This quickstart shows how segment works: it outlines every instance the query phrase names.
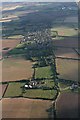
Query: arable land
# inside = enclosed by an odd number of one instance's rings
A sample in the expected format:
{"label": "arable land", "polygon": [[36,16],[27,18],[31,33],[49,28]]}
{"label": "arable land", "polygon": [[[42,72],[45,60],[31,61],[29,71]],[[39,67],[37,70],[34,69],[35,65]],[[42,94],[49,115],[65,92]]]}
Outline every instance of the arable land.
{"label": "arable land", "polygon": [[71,48],[59,47],[58,46],[54,52],[56,57],[67,58],[77,59],[80,58],[80,57],[76,51],[74,50],[76,49]]}
{"label": "arable land", "polygon": [[0,101],[2,101],[3,111],[3,118],[14,118],[15,115],[15,118],[36,118],[34,117],[39,118],[51,118],[52,114],[51,111],[52,113],[52,102],[50,101],[44,100],[46,101],[40,100],[29,99],[23,98],[11,98],[13,99],[9,98],[4,98]]}
{"label": "arable land", "polygon": [[63,37],[65,38],[61,40],[57,39],[59,40],[54,40],[54,46],[62,47],[66,48],[64,47],[69,48],[79,48],[78,43],[78,37],[74,37],[76,36],[72,37],[74,36],[70,37]]}
{"label": "arable land", "polygon": [[78,69],[79,61],[75,60],[59,59],[56,60],[57,67],[57,71],[59,74],[59,78],[62,79],[71,80],[76,81],[80,80],[77,78],[79,77],[78,74]]}
{"label": "arable land", "polygon": [[1,86],[0,84],[0,87],[2,87],[2,95],[3,97],[8,86],[8,84],[4,84]]}
{"label": "arable land", "polygon": [[79,118],[79,110],[80,110],[78,106],[79,106],[79,102],[78,98],[79,100],[79,95],[75,93],[69,92],[65,92],[61,93],[61,94],[58,99],[56,103],[57,113],[57,118]]}
{"label": "arable land", "polygon": [[3,10],[2,8],[3,15],[0,21],[3,25],[2,30],[3,34],[2,35],[2,59],[1,57],[0,62],[2,65],[2,81],[0,81],[0,87],[2,84],[2,97],[0,101],[2,104],[2,114],[3,118],[70,118],[79,118],[78,111],[78,98],[80,91],[80,82],[78,74],[79,74],[78,70],[78,66],[80,61],[80,49],[78,45],[78,18],[77,14],[78,10],[78,7],[76,3],[64,3],[66,2],[60,3],[42,3],[38,2],[34,3],[24,3],[26,2],[20,3],[14,2],[13,4],[9,2],[10,3],[3,3]]}
{"label": "arable land", "polygon": [[17,43],[18,45],[20,41],[20,39],[3,39],[2,42],[2,55],[5,55],[7,52],[15,47],[16,47]]}
{"label": "arable land", "polygon": [[12,57],[14,58],[8,58],[3,60],[2,67],[3,68],[2,71],[3,72],[2,79],[3,82],[10,81],[16,81],[24,79],[30,79],[33,73],[32,64],[32,62],[28,61],[24,60],[26,59],[20,58],[16,58]]}

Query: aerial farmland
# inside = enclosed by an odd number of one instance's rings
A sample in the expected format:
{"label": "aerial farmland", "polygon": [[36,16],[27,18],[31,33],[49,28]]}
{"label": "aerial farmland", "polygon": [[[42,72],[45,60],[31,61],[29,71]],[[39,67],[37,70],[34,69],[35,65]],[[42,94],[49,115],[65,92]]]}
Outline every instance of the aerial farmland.
{"label": "aerial farmland", "polygon": [[30,119],[43,118],[80,118],[78,111],[78,97],[80,93],[80,87],[79,72],[80,56],[79,51],[80,49],[78,45],[78,14],[77,16],[78,8],[78,4],[75,2],[69,3],[61,2],[44,2],[7,2],[3,2],[2,7],[2,18],[0,21],[2,24],[2,55],[0,61],[1,66],[2,64],[2,81],[0,81],[0,89],[2,89],[2,94],[0,98],[0,102],[2,103],[2,118],[32,118]]}

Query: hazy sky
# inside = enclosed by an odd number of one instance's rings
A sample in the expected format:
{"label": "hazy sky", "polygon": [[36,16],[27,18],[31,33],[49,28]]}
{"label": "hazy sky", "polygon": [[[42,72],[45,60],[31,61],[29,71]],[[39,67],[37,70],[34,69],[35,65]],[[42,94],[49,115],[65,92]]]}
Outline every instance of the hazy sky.
{"label": "hazy sky", "polygon": [[69,2],[80,1],[78,0],[1,0],[1,2],[24,2],[22,1],[31,2]]}

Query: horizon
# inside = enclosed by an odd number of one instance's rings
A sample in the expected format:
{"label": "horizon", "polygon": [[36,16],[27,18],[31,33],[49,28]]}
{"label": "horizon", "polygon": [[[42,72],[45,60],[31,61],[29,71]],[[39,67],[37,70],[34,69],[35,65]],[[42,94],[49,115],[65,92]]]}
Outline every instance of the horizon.
{"label": "horizon", "polygon": [[55,0],[43,0],[45,1],[41,0],[1,0],[1,2],[79,2],[79,0],[57,0],[59,1]]}

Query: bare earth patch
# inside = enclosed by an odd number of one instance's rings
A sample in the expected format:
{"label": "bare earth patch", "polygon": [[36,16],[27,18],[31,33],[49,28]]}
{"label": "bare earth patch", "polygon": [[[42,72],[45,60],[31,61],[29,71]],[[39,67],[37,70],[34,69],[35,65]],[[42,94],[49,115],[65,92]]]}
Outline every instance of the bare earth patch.
{"label": "bare earth patch", "polygon": [[46,101],[42,100],[37,100],[22,98],[11,98],[13,99],[9,98],[3,98],[2,101],[2,112],[3,118],[49,118],[49,113],[50,115],[49,110],[49,109],[52,105],[51,101],[44,100]]}
{"label": "bare earth patch", "polygon": [[32,75],[33,71],[32,66],[32,62],[28,61],[24,59],[19,59],[21,58],[17,59],[19,58],[7,58],[9,59],[4,59],[3,61],[2,68],[3,76],[2,77],[2,81],[15,81],[25,79],[30,79]]}

